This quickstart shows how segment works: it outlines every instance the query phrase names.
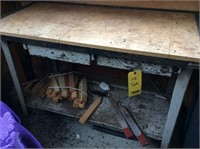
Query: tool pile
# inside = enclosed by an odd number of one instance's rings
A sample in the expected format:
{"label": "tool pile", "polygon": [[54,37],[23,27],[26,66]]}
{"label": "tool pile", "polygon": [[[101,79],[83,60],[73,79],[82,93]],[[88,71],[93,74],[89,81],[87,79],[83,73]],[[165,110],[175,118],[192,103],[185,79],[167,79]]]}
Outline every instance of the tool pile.
{"label": "tool pile", "polygon": [[81,79],[77,77],[79,76],[78,75],[71,73],[67,74],[63,74],[51,76],[49,77],[48,86],[48,87],[45,94],[46,94],[47,97],[55,102],[57,102],[61,100],[67,99],[73,102],[73,107],[78,108],[84,108],[87,101],[87,81],[85,77]]}

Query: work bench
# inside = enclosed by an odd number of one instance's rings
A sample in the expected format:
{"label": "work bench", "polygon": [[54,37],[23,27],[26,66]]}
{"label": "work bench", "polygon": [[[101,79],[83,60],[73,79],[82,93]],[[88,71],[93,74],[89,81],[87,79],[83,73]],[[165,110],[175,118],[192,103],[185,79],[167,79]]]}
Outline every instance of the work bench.
{"label": "work bench", "polygon": [[[6,58],[20,102],[23,112],[27,115],[26,103],[11,55],[8,42],[18,42],[23,44],[24,49],[28,50],[31,55],[46,57],[54,60],[58,60],[73,63],[77,63],[86,65],[90,65],[92,61],[96,61],[97,65],[111,67],[120,69],[131,70],[139,68],[145,73],[168,77],[177,76],[173,86],[173,90],[172,95],[168,97],[168,102],[164,101],[157,103],[161,100],[155,98],[153,104],[148,101],[141,101],[152,105],[151,109],[160,106],[167,110],[165,117],[162,121],[164,124],[161,129],[158,137],[152,135],[152,138],[161,139],[161,147],[168,147],[170,142],[171,138],[181,106],[187,86],[191,76],[193,69],[199,69],[200,49],[198,30],[194,13],[173,12],[146,10],[141,10],[126,8],[102,7],[84,5],[80,5],[56,3],[43,3],[37,2],[2,19],[0,23],[0,29],[2,48]],[[162,120],[162,116],[157,111],[157,116]],[[155,117],[153,123],[160,120]],[[39,105],[39,100],[34,103]],[[142,96],[145,98],[145,92]],[[145,116],[148,118],[148,114]]]}

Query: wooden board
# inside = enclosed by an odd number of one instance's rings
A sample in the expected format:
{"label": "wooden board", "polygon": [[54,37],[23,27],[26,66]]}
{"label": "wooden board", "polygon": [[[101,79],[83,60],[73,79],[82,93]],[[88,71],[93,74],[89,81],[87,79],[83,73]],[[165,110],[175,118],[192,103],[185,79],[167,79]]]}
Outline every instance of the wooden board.
{"label": "wooden board", "polygon": [[179,13],[159,11],[141,10],[100,7],[77,5],[50,3],[37,3],[11,15],[2,19],[0,23],[0,34],[9,36],[26,38],[35,40],[39,40],[65,44],[99,49],[126,53],[157,57],[181,60],[186,61],[198,62],[200,58],[200,53],[198,50],[200,49],[198,32],[195,17],[192,13]]}
{"label": "wooden board", "polygon": [[101,98],[99,98],[95,100],[86,111],[81,117],[79,120],[80,123],[83,124],[85,123],[95,110],[101,102]]}
{"label": "wooden board", "polygon": [[155,0],[157,1],[151,0],[141,0],[143,1],[135,0],[108,0],[110,1],[102,0],[90,0],[92,1],[86,0],[78,0],[74,1],[70,0],[60,0],[63,2],[77,3],[88,4],[102,5],[109,6],[114,6],[127,7],[144,8],[162,9],[176,10],[193,11],[199,11],[199,1],[197,0],[187,0],[189,1],[177,0],[172,1],[166,0]]}

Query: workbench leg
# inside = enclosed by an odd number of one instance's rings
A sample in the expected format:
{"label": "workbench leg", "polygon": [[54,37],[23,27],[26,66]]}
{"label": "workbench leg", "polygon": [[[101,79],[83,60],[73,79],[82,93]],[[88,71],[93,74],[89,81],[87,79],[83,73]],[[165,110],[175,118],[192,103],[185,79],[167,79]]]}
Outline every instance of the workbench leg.
{"label": "workbench leg", "polygon": [[2,48],[5,56],[6,62],[7,60],[8,67],[10,71],[13,81],[14,85],[16,89],[17,93],[20,103],[21,107],[23,111],[26,116],[28,115],[27,109],[26,107],[24,98],[22,90],[20,84],[19,79],[18,79],[16,71],[12,58],[8,44],[6,41],[1,41],[2,45]]}
{"label": "workbench leg", "polygon": [[185,92],[187,88],[191,75],[193,70],[191,69],[183,69],[180,74],[178,74],[175,84],[174,88],[170,105],[169,109],[165,126],[162,139],[161,146],[162,148],[166,148],[169,147],[169,146],[174,129],[179,112],[181,107]]}

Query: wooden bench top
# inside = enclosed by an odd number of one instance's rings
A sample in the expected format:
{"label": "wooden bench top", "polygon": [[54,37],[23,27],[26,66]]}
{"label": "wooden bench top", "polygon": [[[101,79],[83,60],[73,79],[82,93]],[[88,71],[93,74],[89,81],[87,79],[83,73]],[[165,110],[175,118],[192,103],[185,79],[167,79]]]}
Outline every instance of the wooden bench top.
{"label": "wooden bench top", "polygon": [[91,48],[134,54],[172,59],[195,62],[199,62],[200,56],[200,45],[197,25],[194,14],[190,13],[167,12],[163,11],[139,10],[123,8],[101,7],[55,3],[40,3],[40,2],[32,5],[6,17],[0,20],[0,34],[13,37],[18,37],[36,40],[52,42]]}

